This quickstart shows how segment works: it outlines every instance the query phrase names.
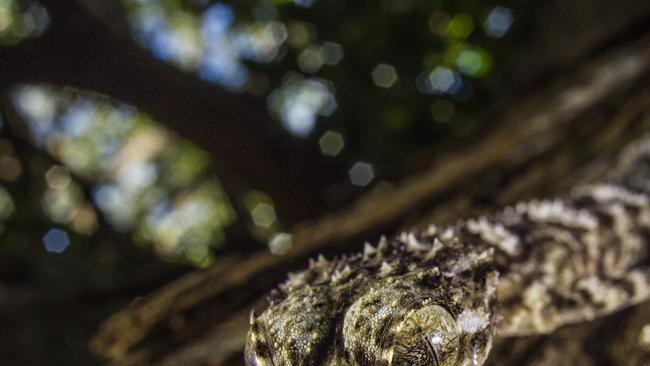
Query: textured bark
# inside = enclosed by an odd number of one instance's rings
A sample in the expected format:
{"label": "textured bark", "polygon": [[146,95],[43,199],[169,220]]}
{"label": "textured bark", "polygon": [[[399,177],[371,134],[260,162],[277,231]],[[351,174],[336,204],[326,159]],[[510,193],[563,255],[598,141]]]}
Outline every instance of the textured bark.
{"label": "textured bark", "polygon": [[296,226],[294,230],[294,245],[289,253],[282,257],[260,254],[202,272],[193,273],[159,290],[137,305],[116,314],[104,323],[91,343],[93,350],[110,359],[112,365],[226,365],[242,363],[241,353],[249,309],[264,305],[263,294],[283,278],[287,270],[304,266],[307,257],[320,253],[332,254],[358,250],[365,240],[374,241],[380,233],[388,235],[400,228],[416,226],[431,222],[442,223],[515,201],[564,191],[578,183],[595,179],[603,174],[608,161],[619,148],[649,127],[650,99],[650,37],[642,36],[623,45],[617,45],[546,87],[509,105],[492,116],[495,128],[473,147],[444,155],[429,171],[390,187],[379,187],[347,208],[316,221]]}

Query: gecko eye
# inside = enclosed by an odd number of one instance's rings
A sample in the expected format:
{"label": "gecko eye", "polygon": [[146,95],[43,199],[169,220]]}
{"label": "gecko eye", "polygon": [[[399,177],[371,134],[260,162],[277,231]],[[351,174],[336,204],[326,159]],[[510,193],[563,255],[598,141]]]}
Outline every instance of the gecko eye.
{"label": "gecko eye", "polygon": [[459,349],[459,336],[455,320],[447,310],[437,305],[428,305],[408,315],[398,329],[393,348],[391,366],[452,366],[456,365]]}

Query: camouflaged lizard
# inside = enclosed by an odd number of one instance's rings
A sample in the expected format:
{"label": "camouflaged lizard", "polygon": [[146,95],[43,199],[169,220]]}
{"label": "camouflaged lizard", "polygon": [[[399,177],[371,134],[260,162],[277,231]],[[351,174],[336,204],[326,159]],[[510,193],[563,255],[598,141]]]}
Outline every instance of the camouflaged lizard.
{"label": "camouflaged lizard", "polygon": [[245,355],[247,366],[345,365],[374,366],[457,366],[481,366],[489,354],[494,337],[550,333],[561,325],[594,319],[650,298],[650,139],[646,138],[625,149],[610,179],[602,183],[579,187],[568,195],[554,199],[521,203],[489,216],[461,221],[449,227],[430,226],[427,230],[406,232],[391,239],[382,238],[376,247],[366,244],[364,252],[327,261],[323,256],[311,261],[309,269],[289,275],[289,279],[269,296],[270,305],[259,317],[252,314]]}

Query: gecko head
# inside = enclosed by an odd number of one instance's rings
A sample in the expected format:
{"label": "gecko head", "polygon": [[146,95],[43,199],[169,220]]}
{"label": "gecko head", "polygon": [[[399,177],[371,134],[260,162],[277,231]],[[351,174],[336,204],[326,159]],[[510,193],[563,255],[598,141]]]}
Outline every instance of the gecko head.
{"label": "gecko head", "polygon": [[320,272],[300,272],[301,281],[290,286],[281,287],[281,295],[275,298],[261,315],[251,317],[251,327],[247,338],[245,355],[248,366],[298,366],[315,365],[380,366],[479,366],[483,364],[490,350],[496,325],[494,310],[497,273],[491,266],[490,256],[464,251],[462,261],[456,260],[454,251],[441,250],[434,265],[427,264],[415,268],[393,263],[373,267],[358,265],[348,275],[328,282],[317,280]]}
{"label": "gecko head", "polygon": [[469,281],[469,278],[443,279],[438,281],[441,289],[459,288],[456,292],[437,292],[424,285],[418,276],[409,275],[396,279],[391,285],[380,280],[374,285],[349,298],[345,307],[334,300],[325,288],[310,288],[290,292],[282,301],[274,303],[258,317],[252,316],[245,352],[247,366],[355,365],[363,366],[481,366],[489,353],[494,332],[494,321],[489,301],[473,290],[480,290],[474,285],[462,286],[454,281]]}

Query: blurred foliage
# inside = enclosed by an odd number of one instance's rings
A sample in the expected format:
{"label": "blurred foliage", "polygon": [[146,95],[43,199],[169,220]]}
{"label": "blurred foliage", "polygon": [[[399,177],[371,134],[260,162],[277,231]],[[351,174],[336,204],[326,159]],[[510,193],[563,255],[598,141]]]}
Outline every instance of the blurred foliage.
{"label": "blurred foliage", "polygon": [[31,37],[36,37],[43,33],[49,24],[49,18],[45,9],[36,1],[23,0],[19,1],[13,0],[0,0],[0,45],[9,45],[17,43],[24,39]]}
{"label": "blurred foliage", "polygon": [[[257,0],[235,1],[188,0],[123,0],[134,40],[156,57],[234,93],[248,93],[267,99],[269,112],[288,133],[318,146],[327,159],[338,159],[349,168],[347,185],[369,186],[379,180],[389,180],[409,174],[423,165],[432,146],[442,141],[456,141],[479,129],[477,116],[489,105],[493,92],[506,84],[503,67],[524,3],[511,1],[383,0],[379,1],[313,0]],[[273,205],[273,198],[255,190],[241,197],[227,197],[211,167],[207,153],[165,129],[135,108],[100,95],[63,86],[17,85],[11,92],[13,104],[26,124],[34,145],[54,158],[53,165],[44,171],[41,206],[47,218],[79,235],[92,235],[103,218],[118,230],[130,232],[137,243],[152,247],[165,258],[179,258],[202,267],[211,264],[215,250],[225,239],[225,229],[237,219],[244,220],[254,238],[268,242],[271,250],[280,253],[291,241]],[[0,43],[13,44],[42,33],[50,23],[46,12],[35,0],[0,0]],[[13,182],[24,168],[15,156],[5,152],[0,158],[0,179]],[[11,195],[0,190],[0,220],[12,211]],[[247,217],[236,217],[231,201],[245,210]],[[325,192],[332,187],[318,187]]]}
{"label": "blurred foliage", "polygon": [[405,173],[422,150],[447,137],[463,137],[476,128],[476,117],[490,101],[490,92],[504,85],[503,70],[499,68],[509,49],[507,35],[514,23],[516,8],[522,6],[521,2],[434,1],[404,0],[358,1],[333,0],[327,1],[162,1],[126,0],[135,38],[158,58],[171,62],[186,70],[194,70],[206,81],[216,83],[232,91],[269,95],[269,110],[290,133],[315,142],[330,130],[342,132],[347,142],[340,156],[352,166],[357,159],[371,161],[383,177],[397,177]]}
{"label": "blurred foliage", "polygon": [[[70,226],[76,233],[91,235],[97,222],[94,206],[119,231],[133,231],[137,241],[144,244],[151,243],[158,254],[171,258],[183,258],[196,265],[203,266],[210,264],[213,257],[209,248],[220,244],[225,240],[224,228],[235,219],[234,212],[217,179],[209,173],[209,161],[205,152],[153,122],[145,115],[131,107],[88,92],[80,92],[74,89],[32,85],[20,85],[13,89],[12,99],[25,122],[37,147],[43,149],[63,165],[52,165],[45,174],[46,187],[42,201],[43,209],[53,222]],[[78,181],[91,188],[86,198]],[[92,200],[92,206],[83,198]]]}

